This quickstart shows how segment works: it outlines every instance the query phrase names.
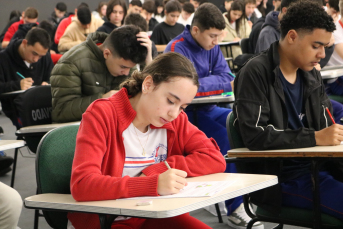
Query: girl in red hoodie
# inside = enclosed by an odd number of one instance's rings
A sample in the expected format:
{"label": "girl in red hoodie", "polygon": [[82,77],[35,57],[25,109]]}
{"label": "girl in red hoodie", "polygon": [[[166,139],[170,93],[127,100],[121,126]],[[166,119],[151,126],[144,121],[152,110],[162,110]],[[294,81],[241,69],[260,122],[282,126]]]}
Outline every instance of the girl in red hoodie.
{"label": "girl in red hoodie", "polygon": [[[71,193],[76,201],[94,201],[143,196],[152,196],[174,194],[179,192],[186,183],[186,177],[192,177],[225,171],[226,164],[215,141],[206,137],[204,133],[188,122],[187,116],[183,111],[193,99],[198,89],[199,84],[196,72],[190,61],[178,53],[171,52],[159,56],[141,72],[135,72],[132,77],[122,84],[122,89],[110,98],[97,100],[91,104],[83,115],[77,138],[75,155],[73,163],[71,181]],[[188,228],[211,228],[187,213],[176,217],[164,219],[119,218],[113,222],[112,228]],[[67,216],[76,229],[100,228],[98,215],[93,214],[71,213]],[[165,159],[173,169],[168,170],[164,163]]]}

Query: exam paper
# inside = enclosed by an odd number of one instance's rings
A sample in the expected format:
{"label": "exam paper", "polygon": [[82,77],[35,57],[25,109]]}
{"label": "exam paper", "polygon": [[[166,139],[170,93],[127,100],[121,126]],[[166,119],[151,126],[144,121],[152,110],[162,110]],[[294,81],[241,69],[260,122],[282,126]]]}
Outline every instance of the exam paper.
{"label": "exam paper", "polygon": [[234,181],[212,181],[208,182],[188,182],[188,185],[183,188],[179,193],[171,195],[157,196],[147,196],[130,198],[118,199],[117,200],[138,199],[154,199],[175,198],[179,198],[200,197],[208,197],[212,196],[217,193],[220,192],[234,183]]}

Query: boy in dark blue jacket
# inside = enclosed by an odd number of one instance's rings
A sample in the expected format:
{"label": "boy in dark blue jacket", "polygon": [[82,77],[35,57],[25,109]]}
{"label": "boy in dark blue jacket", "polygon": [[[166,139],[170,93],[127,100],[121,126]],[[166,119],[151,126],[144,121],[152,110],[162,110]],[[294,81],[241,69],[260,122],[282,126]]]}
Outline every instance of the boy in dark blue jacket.
{"label": "boy in dark blue jacket", "polygon": [[[204,96],[217,95],[226,92],[232,92],[232,83],[234,78],[228,65],[218,45],[218,38],[222,35],[222,31],[225,27],[225,21],[219,9],[214,5],[210,3],[204,3],[196,10],[191,26],[187,25],[183,33],[171,40],[167,46],[165,52],[171,51],[180,53],[192,61],[199,77],[200,86],[196,96]],[[209,137],[213,137],[219,145],[222,154],[225,155],[230,148],[226,128],[226,119],[231,109],[223,108],[213,105],[201,106],[197,111],[198,123],[198,128],[204,132]],[[237,198],[226,201],[226,205],[228,212],[228,222],[231,227],[236,228],[245,228],[250,218],[245,213],[242,203],[242,197]],[[186,110],[189,120],[194,124],[193,107],[189,106]],[[236,169],[234,164],[228,164],[226,172],[236,173]],[[259,229],[263,228],[262,224],[258,222],[252,228]]]}

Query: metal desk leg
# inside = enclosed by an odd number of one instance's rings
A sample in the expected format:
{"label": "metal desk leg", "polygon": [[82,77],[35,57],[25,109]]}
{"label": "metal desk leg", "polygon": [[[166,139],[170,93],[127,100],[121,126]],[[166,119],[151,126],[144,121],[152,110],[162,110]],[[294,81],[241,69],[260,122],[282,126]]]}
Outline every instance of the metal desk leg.
{"label": "metal desk leg", "polygon": [[313,190],[313,211],[314,215],[313,226],[314,229],[320,229],[321,227],[321,220],[320,201],[320,192],[319,185],[320,187],[319,180],[319,172],[318,167],[319,162],[315,159],[313,159],[312,162],[312,173],[311,178],[312,176]]}
{"label": "metal desk leg", "polygon": [[220,210],[218,202],[217,204],[216,202],[215,207],[218,217],[219,223],[223,223],[223,222]]}
{"label": "metal desk leg", "polygon": [[99,214],[99,217],[101,229],[111,229],[111,226],[113,222],[117,216],[118,215],[111,215],[103,214]]}

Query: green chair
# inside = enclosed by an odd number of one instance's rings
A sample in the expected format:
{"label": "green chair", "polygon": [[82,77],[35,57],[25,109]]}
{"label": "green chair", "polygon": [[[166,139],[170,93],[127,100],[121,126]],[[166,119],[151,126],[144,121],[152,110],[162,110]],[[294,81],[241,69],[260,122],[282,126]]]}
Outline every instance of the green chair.
{"label": "green chair", "polygon": [[[38,146],[36,161],[36,177],[38,189],[38,194],[51,193],[70,194],[70,183],[72,164],[74,156],[76,137],[79,127],[79,125],[73,125],[69,126],[66,126],[54,129],[50,131],[43,137]],[[67,213],[63,212],[49,211],[44,210],[43,215],[50,226],[55,229],[66,229],[68,220],[67,217]],[[37,227],[38,225],[38,209],[35,216],[35,226],[37,220]]]}
{"label": "green chair", "polygon": [[[247,213],[252,219],[246,228],[251,229],[253,224],[258,221],[276,223],[280,224],[276,228],[282,229],[284,224],[292,225],[311,228],[313,227],[313,211],[309,210],[291,207],[282,207],[280,214],[276,214],[267,210],[257,206],[256,214],[252,213],[249,208],[249,202],[250,196],[248,194],[244,196],[244,206]],[[242,139],[240,134],[234,126],[234,116],[232,112],[230,112],[227,118],[226,124],[230,145],[232,149],[245,147]],[[343,222],[333,217],[323,213],[321,214],[322,222],[322,228],[343,228]],[[247,161],[260,161],[266,159],[254,158],[250,158],[248,159],[235,159],[235,162],[239,162],[240,166],[237,166],[237,171],[243,173],[247,170],[244,169],[244,162]],[[230,162],[230,158],[226,161]],[[275,160],[280,160],[278,159],[272,159]]]}

